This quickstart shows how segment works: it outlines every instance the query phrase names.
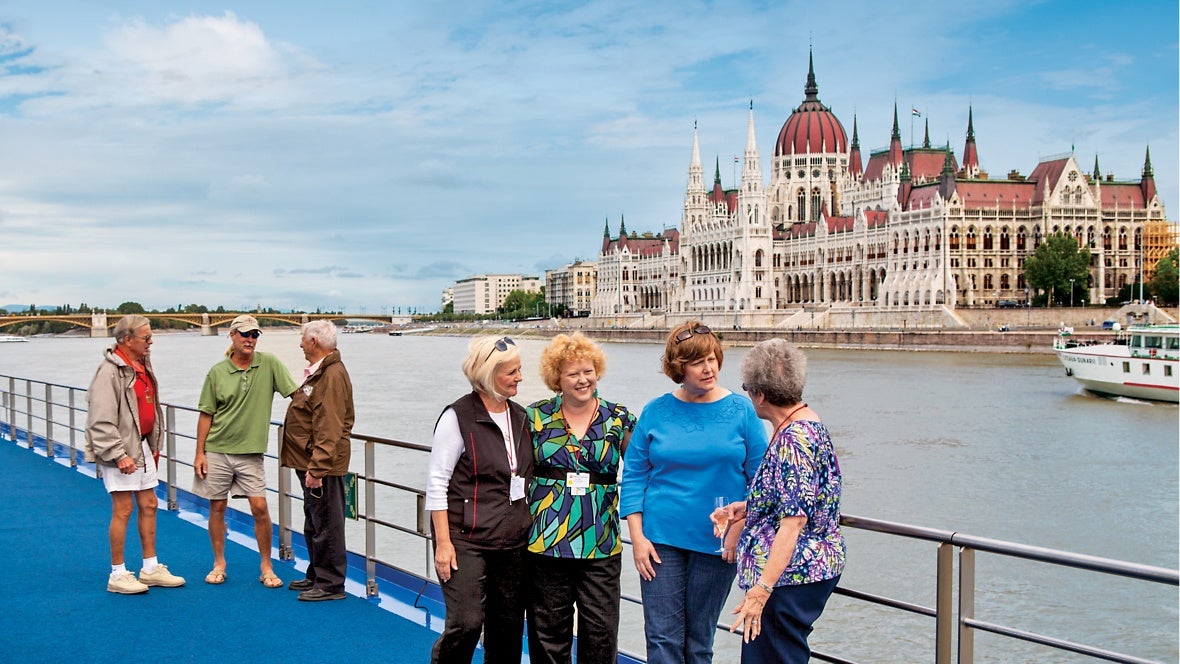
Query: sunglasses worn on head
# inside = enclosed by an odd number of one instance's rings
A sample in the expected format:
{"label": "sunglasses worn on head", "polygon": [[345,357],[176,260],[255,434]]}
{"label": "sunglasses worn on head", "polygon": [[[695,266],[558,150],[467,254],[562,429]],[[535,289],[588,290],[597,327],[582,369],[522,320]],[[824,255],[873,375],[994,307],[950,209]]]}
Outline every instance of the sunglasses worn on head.
{"label": "sunglasses worn on head", "polygon": [[484,361],[486,362],[491,356],[493,352],[498,351],[502,352],[507,351],[509,345],[515,346],[515,342],[511,338],[504,336],[496,341],[492,350],[488,354]]}
{"label": "sunglasses worn on head", "polygon": [[678,344],[691,338],[694,334],[698,334],[702,335],[711,333],[711,329],[704,325],[698,325],[692,328],[683,330],[675,335],[675,343]]}
{"label": "sunglasses worn on head", "polygon": [[237,334],[242,337],[256,339],[261,335],[261,330],[252,330],[250,331],[238,331]]}

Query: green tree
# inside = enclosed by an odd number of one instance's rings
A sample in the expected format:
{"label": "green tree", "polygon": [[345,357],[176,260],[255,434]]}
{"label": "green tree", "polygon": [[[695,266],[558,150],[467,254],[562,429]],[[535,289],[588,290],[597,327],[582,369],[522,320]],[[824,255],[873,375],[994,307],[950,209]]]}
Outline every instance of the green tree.
{"label": "green tree", "polygon": [[141,314],[145,312],[143,306],[136,302],[127,301],[122,303],[116,308],[116,312],[123,315],[130,314]]}
{"label": "green tree", "polygon": [[514,290],[508,294],[498,311],[504,319],[517,320],[536,316],[544,312],[545,302],[543,292],[528,292],[521,290]]}
{"label": "green tree", "polygon": [[1175,306],[1180,300],[1180,249],[1174,247],[1168,254],[1157,263],[1153,276],[1149,283],[1152,295],[1162,304]]}
{"label": "green tree", "polygon": [[1081,248],[1074,237],[1060,232],[1047,237],[1025,261],[1024,274],[1027,283],[1036,290],[1046,292],[1050,302],[1057,301],[1069,302],[1071,282],[1073,287],[1084,292],[1089,283],[1089,273],[1090,253],[1088,249]]}

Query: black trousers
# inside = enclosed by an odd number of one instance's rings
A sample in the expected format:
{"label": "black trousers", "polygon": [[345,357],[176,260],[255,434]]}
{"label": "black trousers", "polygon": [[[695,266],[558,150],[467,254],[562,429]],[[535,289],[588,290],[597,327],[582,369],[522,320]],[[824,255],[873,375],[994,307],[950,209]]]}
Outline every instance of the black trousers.
{"label": "black trousers", "polygon": [[304,495],[304,534],[309,556],[306,578],[313,582],[314,586],[328,592],[343,592],[347,566],[347,559],[345,539],[345,501],[343,476],[324,476],[322,489],[309,489],[304,485],[305,471],[296,471]]}
{"label": "black trousers", "polygon": [[446,608],[446,616],[443,632],[433,646],[431,660],[432,664],[470,664],[482,630],[484,637],[484,664],[519,664],[521,660],[524,611],[522,592],[522,547],[504,550],[477,549],[455,542],[457,569],[452,571],[451,579],[441,585]]}
{"label": "black trousers", "polygon": [[528,594],[528,639],[531,664],[570,664],[574,632],[574,607],[577,606],[577,664],[613,664],[617,661],[620,594],[621,554],[601,559],[571,559],[525,553]]}
{"label": "black trousers", "polygon": [[836,587],[840,576],[832,579],[790,586],[775,587],[763,610],[761,634],[748,643],[743,643],[741,661],[745,664],[807,664],[810,660],[808,637],[812,631],[814,623],[822,613],[828,599]]}

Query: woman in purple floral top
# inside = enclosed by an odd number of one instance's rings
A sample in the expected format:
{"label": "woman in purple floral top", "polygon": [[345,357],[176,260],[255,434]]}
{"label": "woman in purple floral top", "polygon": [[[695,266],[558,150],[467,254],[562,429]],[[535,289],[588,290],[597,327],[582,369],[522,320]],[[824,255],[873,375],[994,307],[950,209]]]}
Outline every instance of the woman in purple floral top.
{"label": "woman in purple floral top", "polygon": [[759,416],[776,426],[768,448],[750,487],[748,500],[713,512],[718,534],[744,517],[745,524],[738,543],[738,583],[747,594],[734,612],[738,617],[730,631],[743,630],[742,662],[808,662],[811,653],[806,640],[836,585],[845,565],[845,544],[839,529],[842,477],[835,450],[825,425],[801,399],[806,376],[806,358],[799,349],[782,339],[772,339],[756,345],[742,361],[743,388],[748,393]]}

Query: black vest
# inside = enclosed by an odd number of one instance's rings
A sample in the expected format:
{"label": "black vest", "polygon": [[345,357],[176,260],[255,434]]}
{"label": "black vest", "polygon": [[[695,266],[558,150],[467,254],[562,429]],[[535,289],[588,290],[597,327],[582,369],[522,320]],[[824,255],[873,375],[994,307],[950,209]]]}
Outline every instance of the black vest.
{"label": "black vest", "polygon": [[[458,459],[447,490],[448,512],[451,539],[481,548],[506,549],[525,546],[531,522],[527,498],[509,501],[511,474],[502,431],[489,414],[478,394],[474,391],[448,406],[456,412],[465,452]],[[534,455],[531,435],[527,425],[525,409],[514,402],[508,401],[517,461],[517,475],[524,478],[526,485],[533,473]]]}

